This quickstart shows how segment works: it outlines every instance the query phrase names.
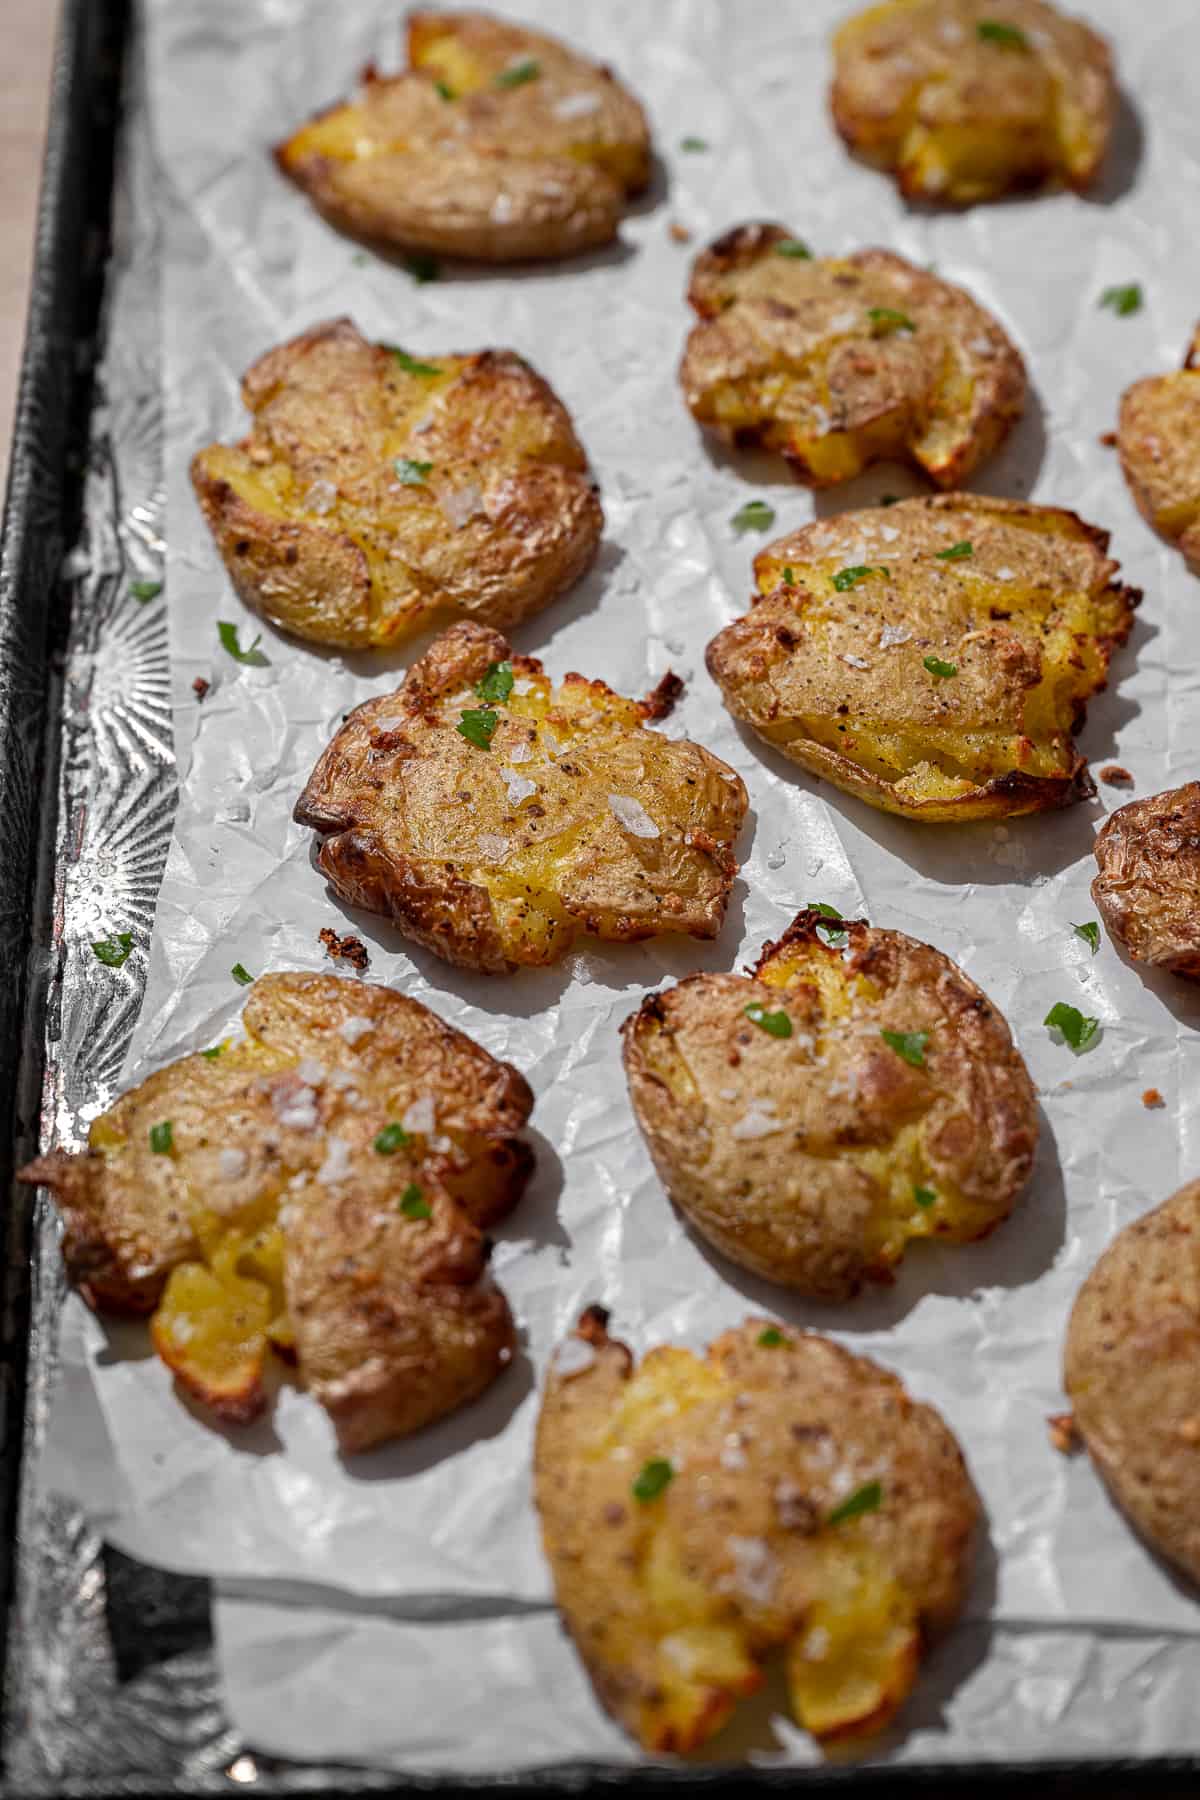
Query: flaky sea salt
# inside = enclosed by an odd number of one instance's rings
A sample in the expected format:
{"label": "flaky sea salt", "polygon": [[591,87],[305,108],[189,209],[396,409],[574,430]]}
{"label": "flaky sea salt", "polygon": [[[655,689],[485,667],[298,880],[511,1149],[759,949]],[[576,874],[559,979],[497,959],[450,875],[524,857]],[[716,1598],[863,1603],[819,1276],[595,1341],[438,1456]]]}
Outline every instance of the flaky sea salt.
{"label": "flaky sea salt", "polygon": [[341,1138],[330,1135],[326,1141],[326,1152],[325,1157],[317,1173],[317,1180],[324,1185],[333,1185],[347,1178],[351,1172],[350,1146]]}
{"label": "flaky sea salt", "polygon": [[568,1379],[585,1371],[593,1366],[598,1358],[593,1346],[582,1338],[572,1336],[565,1340],[556,1351],[554,1358],[554,1370],[562,1379]]}
{"label": "flaky sea salt", "polygon": [[478,847],[481,854],[491,862],[501,862],[507,854],[510,846],[508,838],[496,833],[487,832],[479,834]]}
{"label": "flaky sea salt", "polygon": [[239,1179],[246,1171],[249,1161],[247,1153],[241,1148],[226,1146],[219,1151],[218,1166],[219,1176],[224,1181],[233,1181]]}
{"label": "flaky sea salt", "polygon": [[361,1015],[353,1015],[342,1021],[338,1028],[339,1034],[350,1047],[357,1046],[361,1039],[375,1029],[374,1021],[369,1017]]}
{"label": "flaky sea salt", "polygon": [[775,1102],[770,1099],[753,1098],[746,1111],[731,1127],[731,1137],[740,1140],[752,1140],[776,1133],[783,1129],[783,1122],[775,1114]]}
{"label": "flaky sea salt", "polygon": [[506,785],[509,804],[517,807],[526,799],[538,791],[537,783],[511,769],[501,769],[501,775]]}
{"label": "flaky sea salt", "polygon": [[412,1101],[406,1110],[401,1121],[403,1129],[408,1133],[430,1136],[435,1128],[436,1116],[435,1105],[432,1095],[425,1094]]}
{"label": "flaky sea salt", "polygon": [[600,106],[599,94],[587,92],[577,92],[565,95],[554,103],[552,110],[556,118],[567,121],[587,116],[598,110]]}
{"label": "flaky sea salt", "polygon": [[631,835],[643,839],[654,839],[660,836],[659,828],[650,817],[641,802],[634,798],[617,794],[608,794],[609,809],[623,829]]}

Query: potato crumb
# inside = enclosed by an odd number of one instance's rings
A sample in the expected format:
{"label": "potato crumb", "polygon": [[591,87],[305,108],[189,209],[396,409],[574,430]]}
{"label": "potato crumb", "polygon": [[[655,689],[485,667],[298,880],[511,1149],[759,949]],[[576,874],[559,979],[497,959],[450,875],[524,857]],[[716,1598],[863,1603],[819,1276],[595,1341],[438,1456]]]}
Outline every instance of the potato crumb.
{"label": "potato crumb", "polygon": [[1133,785],[1134,779],[1133,775],[1122,766],[1115,764],[1105,764],[1099,771],[1099,779],[1109,785]]}
{"label": "potato crumb", "polygon": [[1141,1098],[1143,1106],[1148,1109],[1157,1109],[1165,1107],[1165,1101],[1160,1091],[1156,1088],[1150,1087],[1143,1091]]}
{"label": "potato crumb", "polygon": [[1066,1412],[1047,1416],[1047,1425],[1052,1446],[1059,1454],[1066,1455],[1072,1454],[1081,1447],[1081,1441],[1072,1412]]}
{"label": "potato crumb", "polygon": [[669,227],[669,235],[675,243],[686,244],[692,240],[692,233],[688,228],[678,221],[672,221]]}

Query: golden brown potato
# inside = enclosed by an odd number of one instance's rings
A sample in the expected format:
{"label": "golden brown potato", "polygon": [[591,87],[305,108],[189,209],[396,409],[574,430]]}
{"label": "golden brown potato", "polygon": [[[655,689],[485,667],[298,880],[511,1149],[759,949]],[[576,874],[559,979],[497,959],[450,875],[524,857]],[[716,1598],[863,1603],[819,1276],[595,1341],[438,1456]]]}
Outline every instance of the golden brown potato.
{"label": "golden brown potato", "polygon": [[1011,816],[1067,805],[1094,792],[1085,760],[1074,748],[1089,698],[1105,686],[1111,655],[1127,639],[1140,593],[1113,580],[1118,565],[1106,557],[1108,535],[1065,510],[973,495],[909,500],[886,509],[851,512],[806,527],[766,547],[754,561],[759,592],[749,612],[723,629],[708,646],[707,664],[731,711],[792,760],[885,811],[932,822]]}
{"label": "golden brown potato", "polygon": [[1196,327],[1181,372],[1140,380],[1127,389],[1122,398],[1117,439],[1123,473],[1141,513],[1158,533],[1178,545],[1193,573],[1200,575],[1200,324]]}
{"label": "golden brown potato", "polygon": [[960,207],[1053,180],[1082,191],[1095,180],[1104,158],[1115,118],[1116,92],[1111,55],[1106,41],[1083,21],[1038,0],[891,0],[853,15],[835,34],[831,104],[835,124],[850,148],[876,166],[893,172],[901,191],[908,197]]}
{"label": "golden brown potato", "polygon": [[669,740],[644,725],[663,711],[660,694],[640,703],[620,697],[602,682],[569,673],[556,689],[535,659],[514,655],[502,636],[472,623],[446,630],[411,669],[398,692],[368,701],[352,712],[318,763],[295,809],[295,817],[324,835],[316,861],[334,888],[349,903],[390,917],[408,937],[459,966],[490,973],[555,961],[582,931],[615,942],[673,932],[709,939],[720,931],[737,862],[733,850],[748,801],[738,774],[695,743]]}
{"label": "golden brown potato", "polygon": [[1200,980],[1200,782],[1193,781],[1178,788],[1126,804],[1111,814],[1097,835],[1093,850],[1100,870],[1090,889],[1111,936],[1124,946],[1132,958],[1192,980]]}
{"label": "golden brown potato", "polygon": [[561,1614],[605,1707],[650,1752],[688,1751],[715,1735],[741,1697],[761,1685],[764,1658],[782,1650],[791,1704],[798,1721],[820,1739],[861,1736],[885,1726],[912,1690],[924,1644],[953,1624],[963,1606],[979,1504],[956,1441],[934,1410],[913,1403],[895,1376],[824,1338],[750,1318],[712,1343],[704,1359],[673,1345],[654,1348],[635,1370],[629,1350],[606,1335],[607,1313],[593,1307],[559,1349],[546,1386],[536,1438],[535,1494]]}
{"label": "golden brown potato", "polygon": [[700,973],[649,997],[623,1027],[625,1067],[633,1106],[664,1188],[696,1230],[730,1259],[764,1277],[823,1299],[849,1299],[869,1280],[890,1280],[910,1241],[925,1238],[957,1243],[981,1238],[1007,1217],[1030,1176],[1038,1133],[1035,1091],[1004,1019],[960,969],[939,952],[898,932],[828,919],[808,909],[760,957],[750,976]]}
{"label": "golden brown potato", "polygon": [[688,298],[702,320],[690,333],[679,374],[687,403],[696,419],[730,441],[780,451],[800,479],[818,487],[840,483],[883,458],[910,461],[941,487],[956,487],[1001,442],[1023,409],[1026,386],[1022,357],[997,321],[965,291],[879,248],[839,258],[814,258],[779,225],[752,223],[718,238],[695,262]]}
{"label": "golden brown potato", "polygon": [[199,503],[239,596],[274,625],[311,641],[349,648],[388,645],[446,616],[465,615],[508,629],[549,603],[578,579],[593,560],[604,517],[568,414],[546,382],[517,355],[503,350],[420,358],[391,345],[369,343],[346,318],[325,323],[266,353],[246,372],[242,392],[254,424],[240,445],[210,445],[195,455],[190,471]]}
{"label": "golden brown potato", "polygon": [[1200,1583],[1200,1511],[1195,1500],[1200,1487],[1200,1182],[1191,1182],[1163,1204],[1119,1232],[1083,1284],[1071,1315],[1065,1351],[1065,1386],[1074,1410],[1074,1421],[1093,1460],[1120,1505],[1152,1546]]}
{"label": "golden brown potato", "polygon": [[626,200],[648,186],[651,138],[641,106],[611,73],[551,37],[476,12],[416,12],[408,15],[408,71],[386,78],[367,68],[358,98],[318,114],[275,151],[277,162],[334,226],[388,246],[494,262],[565,257],[613,240]]}
{"label": "golden brown potato", "polygon": [[528,1178],[533,1156],[519,1133],[533,1100],[524,1078],[414,1000],[386,988],[334,976],[287,973],[262,976],[246,998],[243,1039],[169,1064],[123,1096],[92,1124],[86,1153],[52,1153],[27,1166],[20,1178],[50,1187],[65,1221],[64,1256],[72,1278],[97,1310],[149,1314],[156,1348],[187,1392],[227,1422],[248,1422],[265,1407],[264,1366],[269,1345],[297,1364],[300,1381],[330,1413],[342,1451],[353,1452],[418,1429],[480,1394],[512,1357],[515,1334],[507,1303],[485,1278],[487,1246],[480,1229],[510,1211]]}

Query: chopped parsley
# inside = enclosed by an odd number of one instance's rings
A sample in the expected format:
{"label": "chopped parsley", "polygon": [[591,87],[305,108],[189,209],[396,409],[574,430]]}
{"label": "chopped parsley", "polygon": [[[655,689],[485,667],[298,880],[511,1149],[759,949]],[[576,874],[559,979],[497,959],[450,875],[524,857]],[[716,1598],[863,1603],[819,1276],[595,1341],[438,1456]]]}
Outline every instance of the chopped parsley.
{"label": "chopped parsley", "polygon": [[476,747],[489,751],[491,741],[499,722],[498,715],[490,709],[470,709],[463,712],[455,728],[459,734]]}
{"label": "chopped parsley", "polygon": [[162,592],[164,582],[153,580],[139,580],[129,583],[129,595],[140,602],[147,602],[155,598]]}
{"label": "chopped parsley", "polygon": [[1005,22],[987,19],[977,21],[976,29],[978,38],[983,41],[994,43],[1003,48],[1024,51],[1028,51],[1030,47],[1028,38],[1019,27]]}
{"label": "chopped parsley", "polygon": [[902,331],[911,333],[916,331],[916,324],[906,313],[892,308],[876,306],[868,308],[868,316],[877,335],[886,335],[893,332]]}
{"label": "chopped parsley", "polygon": [[391,354],[404,372],[417,376],[429,378],[437,376],[443,372],[440,366],[423,362],[414,358],[399,346],[388,346]]}
{"label": "chopped parsley", "polygon": [[1058,1002],[1050,1009],[1043,1022],[1046,1026],[1059,1031],[1066,1044],[1076,1053],[1085,1049],[1094,1039],[1099,1029],[1098,1018],[1083,1015],[1080,1010],[1066,1003]]}
{"label": "chopped parsley", "polygon": [[766,530],[774,523],[776,515],[773,508],[760,499],[745,503],[733,516],[731,522],[735,530],[740,533],[750,530]]}
{"label": "chopped parsley", "polygon": [[687,135],[680,140],[680,150],[687,153],[705,153],[709,148],[708,141],[696,135]]}
{"label": "chopped parsley", "polygon": [[789,586],[794,585],[795,581],[794,569],[789,565],[784,567],[782,574],[782,580]]}
{"label": "chopped parsley", "polygon": [[536,59],[526,58],[514,64],[497,74],[494,79],[494,86],[500,89],[511,89],[521,86],[538,78],[541,72],[540,65]]}
{"label": "chopped parsley", "polygon": [[162,1121],[151,1126],[149,1132],[149,1140],[151,1151],[155,1153],[168,1155],[172,1154],[174,1149],[173,1132],[173,1125],[171,1121]]}
{"label": "chopped parsley", "polygon": [[1093,956],[1097,955],[1100,939],[1100,932],[1098,923],[1093,921],[1082,924],[1072,924],[1073,932],[1088,945]]}
{"label": "chopped parsley", "polygon": [[1143,292],[1140,284],[1133,284],[1112,286],[1104,290],[1098,303],[1101,308],[1109,308],[1121,317],[1128,316],[1140,310],[1143,303]]}
{"label": "chopped parsley", "polygon": [[369,259],[368,253],[362,250],[358,250],[352,255],[350,260],[353,266],[360,267],[364,266],[368,263]]}
{"label": "chopped parsley", "polygon": [[942,660],[931,654],[922,660],[925,669],[937,678],[944,679],[955,677],[958,673],[957,664]]}
{"label": "chopped parsley", "polygon": [[818,937],[828,946],[834,948],[843,948],[848,940],[848,935],[842,923],[842,915],[834,908],[826,903],[809,901],[805,903],[807,909],[821,914],[822,918],[836,921],[834,925],[820,924],[815,927]]}
{"label": "chopped parsley", "polygon": [[411,1141],[409,1134],[399,1122],[391,1122],[381,1130],[374,1140],[373,1146],[376,1152],[382,1155],[391,1155]]}
{"label": "chopped parsley", "polygon": [[444,80],[438,79],[433,82],[435,90],[444,102],[453,102],[456,97],[455,91]]}
{"label": "chopped parsley", "polygon": [[758,1003],[752,1003],[744,1009],[745,1016],[766,1033],[777,1038],[784,1039],[792,1036],[792,1025],[789,1015],[783,1010],[769,1011]]}
{"label": "chopped parsley", "polygon": [[774,253],[788,258],[800,260],[812,260],[812,251],[804,241],[796,238],[789,237],[780,240],[774,244]]}
{"label": "chopped parsley", "polygon": [[429,1219],[432,1215],[432,1210],[425,1198],[419,1185],[411,1181],[406,1187],[399,1200],[399,1210],[410,1220]]}
{"label": "chopped parsley", "polygon": [[886,565],[852,565],[843,568],[835,573],[832,578],[832,585],[838,592],[844,592],[852,589],[869,576],[877,572],[887,577],[890,572]]}
{"label": "chopped parsley", "polygon": [[882,1486],[879,1481],[873,1481],[862,1486],[836,1507],[828,1516],[827,1524],[833,1526],[878,1509],[883,1497]]}
{"label": "chopped parsley", "polygon": [[261,634],[257,635],[251,644],[243,650],[240,646],[238,628],[236,624],[226,621],[218,621],[218,634],[221,645],[230,656],[239,663],[255,666],[266,666],[268,660],[258,647],[261,642]]}
{"label": "chopped parsley", "polygon": [[961,560],[973,556],[973,543],[963,540],[935,553],[936,559],[950,561]]}
{"label": "chopped parsley", "polygon": [[220,1057],[222,1053],[223,1045],[219,1043],[217,1045],[204,1049],[200,1053],[206,1060],[215,1060]]}
{"label": "chopped parsley", "polygon": [[230,972],[234,980],[240,985],[249,985],[253,983],[254,978],[241,963],[237,961]]}
{"label": "chopped parsley", "polygon": [[440,278],[441,268],[438,259],[429,253],[419,252],[411,255],[406,259],[406,268],[413,280],[419,284],[424,284],[436,281]]}
{"label": "chopped parsley", "polygon": [[673,1478],[675,1472],[670,1460],[657,1458],[646,1462],[631,1485],[631,1490],[635,1498],[641,1502],[646,1503],[654,1500],[662,1494]]}
{"label": "chopped parsley", "polygon": [[131,952],[133,939],[130,932],[113,933],[105,940],[93,941],[91,946],[96,957],[101,963],[110,967],[121,968],[127,960]]}
{"label": "chopped parsley", "polygon": [[898,1032],[882,1029],[880,1035],[890,1048],[906,1062],[914,1067],[923,1067],[925,1059],[924,1053],[930,1034],[924,1031],[906,1032]]}
{"label": "chopped parsley", "polygon": [[913,1191],[913,1199],[915,1204],[924,1208],[932,1206],[938,1198],[936,1191],[929,1188],[914,1184]]}
{"label": "chopped parsley", "polygon": [[777,1327],[769,1326],[762,1331],[757,1338],[757,1342],[760,1346],[773,1348],[782,1346],[788,1341],[783,1333]]}
{"label": "chopped parsley", "polygon": [[433,468],[433,463],[418,461],[398,456],[394,461],[393,465],[396,476],[402,485],[416,486],[425,484],[426,478]]}
{"label": "chopped parsley", "polygon": [[514,683],[511,661],[505,660],[491,664],[480,681],[475,684],[474,691],[482,700],[493,703],[503,703],[509,699]]}

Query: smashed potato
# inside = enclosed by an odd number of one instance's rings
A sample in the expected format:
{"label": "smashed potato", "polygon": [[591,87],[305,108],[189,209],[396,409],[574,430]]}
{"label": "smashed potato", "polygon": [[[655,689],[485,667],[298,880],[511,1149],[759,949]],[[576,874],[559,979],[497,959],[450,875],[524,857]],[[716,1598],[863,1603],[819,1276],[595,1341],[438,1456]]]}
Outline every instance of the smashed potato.
{"label": "smashed potato", "polygon": [[1200,1182],[1191,1182],[1163,1204],[1120,1231],[1082,1285],[1071,1316],[1065,1350],[1065,1386],[1074,1411],[1074,1422],[1111,1493],[1152,1546],[1200,1583],[1200,1512],[1195,1501],[1200,1481]]}
{"label": "smashed potato", "polygon": [[1140,380],[1126,390],[1121,403],[1117,441],[1123,473],[1141,513],[1156,531],[1179,547],[1192,571],[1200,576],[1200,325],[1196,326],[1181,372]]}
{"label": "smashed potato", "polygon": [[679,375],[687,403],[697,420],[735,444],[759,445],[782,454],[798,477],[816,487],[844,482],[881,459],[909,460],[941,487],[956,486],[1000,444],[1023,409],[1027,381],[1021,356],[998,322],[965,291],[885,250],[872,248],[841,258],[814,258],[779,225],[753,223],[731,231],[700,254],[694,267],[688,298],[702,320],[690,333]]}
{"label": "smashed potato", "polygon": [[507,1302],[487,1281],[484,1227],[512,1209],[529,1175],[533,1155],[519,1135],[533,1100],[524,1078],[418,1003],[391,990],[331,975],[264,975],[252,986],[243,1015],[244,1038],[170,1064],[127,1093],[93,1123],[86,1152],[41,1156],[20,1177],[50,1187],[65,1222],[64,1259],[89,1303],[104,1312],[151,1314],[152,1340],[186,1392],[226,1422],[247,1423],[266,1406],[264,1374],[269,1347],[297,1366],[300,1382],[328,1410],[343,1452],[357,1451],[418,1429],[473,1398],[492,1382],[513,1354],[514,1330]]}
{"label": "smashed potato", "polygon": [[464,622],[444,632],[412,667],[398,692],[368,701],[351,713],[321,758],[295,809],[296,819],[323,834],[317,864],[345,901],[391,918],[409,938],[462,967],[493,973],[555,961],[583,931],[614,942],[673,932],[710,939],[720,930],[737,864],[733,848],[748,804],[738,775],[700,746],[645,729],[645,721],[662,714],[661,696],[637,703],[617,695],[605,683],[569,673],[556,689],[537,660],[515,655],[500,634]]}
{"label": "smashed potato", "polygon": [[1013,816],[1069,804],[1094,792],[1086,763],[1073,744],[1091,696],[1105,686],[1111,654],[1128,639],[1140,593],[1113,580],[1118,565],[1106,556],[1109,535],[1064,510],[981,496],[939,496],[835,516],[775,541],[754,562],[759,593],[750,612],[723,629],[708,646],[707,663],[731,711],[792,760],[885,811],[934,822]]}
{"label": "smashed potato", "polygon": [[673,1345],[654,1348],[635,1369],[629,1349],[606,1334],[607,1313],[592,1307],[558,1351],[545,1391],[536,1437],[535,1494],[559,1607],[604,1706],[649,1752],[686,1752],[714,1737],[741,1698],[762,1685],[764,1659],[782,1650],[792,1708],[798,1721],[820,1739],[859,1737],[883,1728],[914,1686],[924,1644],[955,1622],[964,1601],[979,1504],[957,1443],[935,1411],[913,1403],[895,1376],[824,1338],[752,1318],[714,1341],[703,1358]]}
{"label": "smashed potato", "polygon": [[566,257],[614,239],[626,201],[646,188],[650,174],[650,135],[640,104],[611,73],[551,37],[477,12],[416,12],[408,15],[408,71],[387,78],[368,67],[358,97],[318,114],[275,151],[277,162],[334,226],[391,247],[497,262]]}
{"label": "smashed potato", "polygon": [[691,1225],[731,1260],[769,1279],[824,1299],[852,1298],[867,1280],[888,1280],[912,1240],[962,1243],[984,1236],[1008,1216],[1030,1175],[1038,1133],[1035,1091],[1004,1019],[965,974],[943,954],[898,932],[830,919],[808,909],[760,957],[750,976],[700,973],[649,997],[623,1027],[625,1067],[633,1106],[663,1185]]}
{"label": "smashed potato", "polygon": [[569,588],[592,562],[603,526],[603,512],[567,411],[542,378],[517,355],[503,350],[422,358],[363,338],[348,318],[324,323],[263,355],[246,373],[241,391],[254,423],[238,446],[211,445],[195,454],[190,472],[200,505],[240,599],[280,628],[310,641],[348,648],[388,645],[448,615],[465,615],[509,629]]}
{"label": "smashed potato", "polygon": [[1110,934],[1137,960],[1192,980],[1200,980],[1200,782],[1194,780],[1177,788],[1126,804],[1111,814],[1097,835],[1093,849],[1100,871],[1091,884],[1092,895]]}
{"label": "smashed potato", "polygon": [[849,18],[835,35],[831,104],[835,125],[850,148],[877,167],[893,172],[902,193],[911,198],[963,207],[1053,180],[1080,191],[1092,184],[1102,166],[1115,118],[1116,92],[1111,53],[1105,40],[1082,20],[1066,16],[1041,0],[887,0]]}

